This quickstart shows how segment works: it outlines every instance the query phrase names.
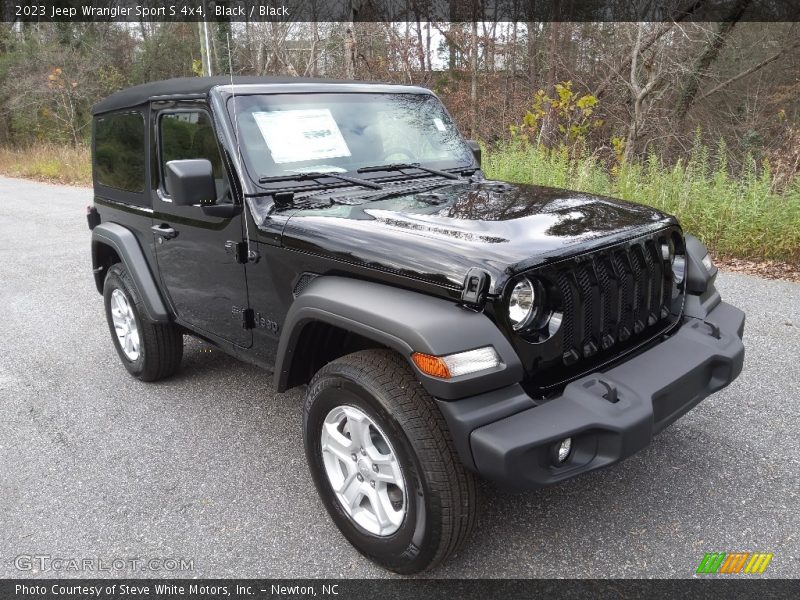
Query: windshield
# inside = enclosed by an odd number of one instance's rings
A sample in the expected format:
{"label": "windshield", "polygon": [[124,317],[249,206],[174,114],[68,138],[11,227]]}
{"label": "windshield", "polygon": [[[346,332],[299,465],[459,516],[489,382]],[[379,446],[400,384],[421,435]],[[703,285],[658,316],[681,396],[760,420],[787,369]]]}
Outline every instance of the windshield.
{"label": "windshield", "polygon": [[[238,125],[241,148],[252,180],[302,173],[327,172],[334,173],[357,172],[358,168],[401,163],[414,163],[442,169],[462,167],[471,164],[471,153],[441,103],[432,95],[418,94],[315,93],[311,94],[246,95],[234,97],[238,115],[231,117]],[[227,106],[232,110],[234,99],[230,98]]]}

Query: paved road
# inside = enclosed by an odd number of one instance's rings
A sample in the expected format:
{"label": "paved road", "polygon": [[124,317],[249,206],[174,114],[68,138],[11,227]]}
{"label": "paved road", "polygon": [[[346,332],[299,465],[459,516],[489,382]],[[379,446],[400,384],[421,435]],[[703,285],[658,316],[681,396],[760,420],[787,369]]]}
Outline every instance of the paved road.
{"label": "paved road", "polygon": [[[193,577],[380,577],[386,574],[349,547],[328,519],[309,478],[301,442],[300,392],[274,395],[270,377],[258,369],[236,362],[196,340],[188,340],[181,374],[165,383],[143,384],[129,377],[115,355],[90,271],[89,236],[83,212],[91,191],[0,178],[0,539],[0,577],[42,575],[14,567],[17,555],[102,559],[107,564],[116,558],[183,558],[193,560]],[[708,400],[657,438],[650,448],[621,464],[554,488],[533,492],[509,492],[484,483],[484,510],[472,542],[434,575],[446,577],[690,577],[705,551],[766,551],[776,555],[764,576],[800,577],[800,295],[800,285],[723,273],[718,282],[724,297],[747,311],[747,358],[744,373],[731,387]],[[44,575],[92,575],[88,572],[48,572]],[[123,569],[115,575],[143,575]]]}

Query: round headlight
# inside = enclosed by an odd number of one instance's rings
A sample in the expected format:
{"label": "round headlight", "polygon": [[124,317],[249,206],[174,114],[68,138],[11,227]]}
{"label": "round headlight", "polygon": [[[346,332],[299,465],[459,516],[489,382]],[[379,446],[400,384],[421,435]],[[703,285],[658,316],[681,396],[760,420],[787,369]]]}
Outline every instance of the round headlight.
{"label": "round headlight", "polygon": [[526,326],[533,318],[535,311],[535,294],[533,285],[528,279],[523,279],[515,285],[510,295],[508,305],[508,314],[514,330],[518,330]]}

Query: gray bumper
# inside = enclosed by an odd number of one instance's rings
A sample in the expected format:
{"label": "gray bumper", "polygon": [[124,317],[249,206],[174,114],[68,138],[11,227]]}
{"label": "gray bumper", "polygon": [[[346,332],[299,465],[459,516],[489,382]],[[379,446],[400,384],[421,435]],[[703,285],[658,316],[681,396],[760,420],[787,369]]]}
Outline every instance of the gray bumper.
{"label": "gray bumper", "polygon": [[[720,303],[702,320],[687,317],[679,330],[668,339],[614,368],[586,376],[567,385],[561,396],[537,405],[516,385],[461,401],[439,403],[452,431],[463,461],[483,476],[516,487],[538,487],[555,483],[620,461],[648,445],[655,434],[676,420],[708,396],[732,382],[742,370],[744,355],[743,343],[744,313],[730,304]],[[573,449],[565,464],[556,466],[553,456],[553,446],[566,437],[572,437]]]}

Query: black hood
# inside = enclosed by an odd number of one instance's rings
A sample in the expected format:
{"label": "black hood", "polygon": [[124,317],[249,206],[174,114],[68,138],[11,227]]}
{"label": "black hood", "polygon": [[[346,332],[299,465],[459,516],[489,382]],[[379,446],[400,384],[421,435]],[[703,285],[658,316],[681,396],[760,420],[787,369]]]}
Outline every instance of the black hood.
{"label": "black hood", "polygon": [[542,186],[483,181],[454,183],[428,192],[411,193],[356,205],[335,205],[330,208],[299,210],[290,217],[282,234],[284,246],[451,287],[462,287],[467,270],[473,267],[484,268],[491,277],[490,293],[497,293],[510,275],[540,263],[570,255],[659,228],[676,220],[652,208],[615,199]]}

